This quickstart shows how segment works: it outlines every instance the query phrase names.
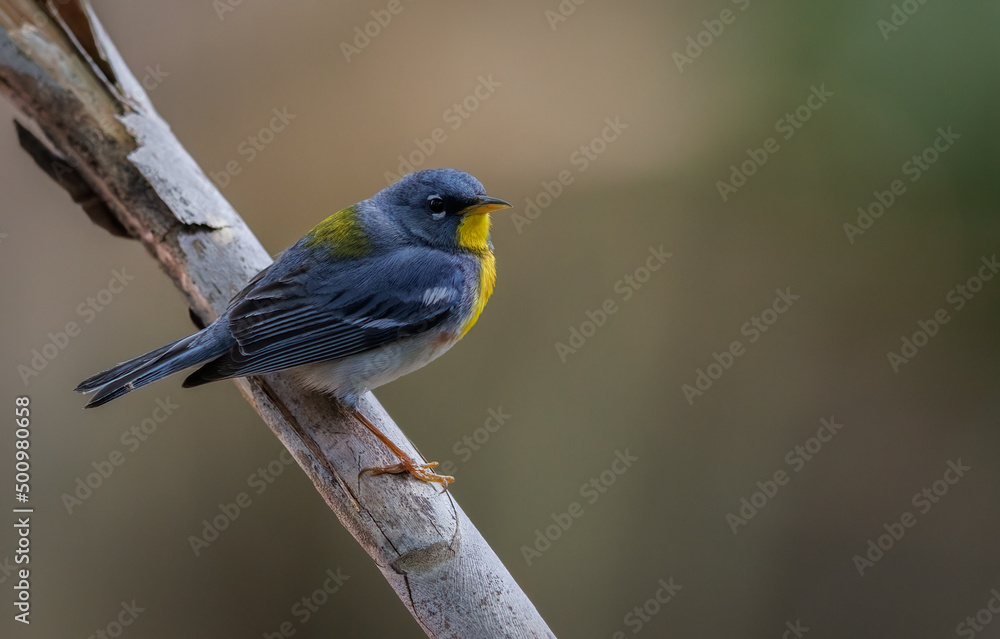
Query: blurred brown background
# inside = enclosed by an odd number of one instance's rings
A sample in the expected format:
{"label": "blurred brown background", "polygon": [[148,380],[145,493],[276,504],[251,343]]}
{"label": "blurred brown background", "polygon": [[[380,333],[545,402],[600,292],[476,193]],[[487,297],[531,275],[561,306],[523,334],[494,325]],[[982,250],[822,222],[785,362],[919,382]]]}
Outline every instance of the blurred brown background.
{"label": "blurred brown background", "polygon": [[[271,252],[277,253],[327,215],[386,186],[386,174],[439,126],[447,136],[421,165],[466,169],[518,208],[494,218],[500,277],[494,299],[475,330],[446,357],[376,393],[427,457],[454,464],[457,498],[560,637],[790,637],[804,626],[809,637],[947,637],[987,605],[1000,582],[997,503],[1000,498],[1000,399],[997,394],[1000,279],[985,282],[958,310],[953,291],[999,251],[997,5],[902,2],[892,31],[893,3],[585,2],[563,21],[549,23],[558,2],[410,2],[349,62],[342,47],[388,3],[95,1],[104,25],[165,119],[207,173],[236,160],[240,170],[222,190]],[[17,148],[10,105],[0,101],[0,281],[4,406],[27,393],[33,406],[34,606],[30,629],[4,617],[5,636],[86,637],[114,622],[124,602],[144,608],[124,637],[263,637],[290,621],[297,637],[419,637],[421,631],[295,465],[264,485],[250,477],[278,458],[281,447],[229,383],[182,391],[178,375],[93,412],[71,390],[83,377],[192,331],[182,300],[141,247],[101,231]],[[253,503],[196,558],[187,539],[243,491]],[[951,319],[896,373],[886,358],[941,307]],[[735,534],[726,518],[779,470],[791,479]],[[72,320],[82,331],[26,385],[17,370]],[[692,405],[681,391],[737,339],[746,349]],[[861,576],[854,560],[908,510],[916,524]],[[126,461],[69,514],[63,496],[118,449]],[[899,178],[907,189],[864,233],[849,240],[844,228]],[[771,137],[779,148],[724,202],[717,186]],[[556,349],[608,298],[618,308],[564,363]],[[800,297],[756,342],[740,330],[787,289]],[[926,511],[910,500],[958,461],[971,469]],[[785,458],[831,416],[844,427],[804,465]],[[304,621],[292,606],[322,585],[328,568],[350,578]],[[523,547],[546,548],[538,538],[574,501],[584,513],[529,565]],[[516,228],[527,207],[562,170],[574,180],[535,219]],[[903,165],[950,129],[957,135],[913,183]],[[142,442],[121,437],[167,399],[179,407]],[[115,268],[135,278],[96,313],[77,308],[108,285]],[[270,119],[275,108],[295,117],[250,159],[249,142]],[[606,117],[628,126],[585,164],[578,149],[603,133]],[[673,255],[637,289],[621,283],[661,247]],[[481,77],[495,84],[465,119],[452,107],[474,93]],[[6,431],[0,474],[11,479],[13,433]],[[662,580],[682,587],[666,605],[654,602]],[[618,451],[638,459],[620,475],[609,473]],[[497,431],[481,430],[492,410],[509,415]],[[600,493],[580,487],[602,474],[615,483]],[[15,540],[5,525],[0,558],[12,556]],[[803,105],[800,128],[777,122]],[[997,636],[999,619],[980,636]]]}

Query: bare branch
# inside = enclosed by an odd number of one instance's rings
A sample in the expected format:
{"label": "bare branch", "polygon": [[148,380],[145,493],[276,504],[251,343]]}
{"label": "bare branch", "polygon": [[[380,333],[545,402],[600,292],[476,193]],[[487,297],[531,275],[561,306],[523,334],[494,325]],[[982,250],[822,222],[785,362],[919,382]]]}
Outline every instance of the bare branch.
{"label": "bare branch", "polygon": [[[28,119],[18,137],[37,163],[79,202],[97,223],[113,232],[138,239],[159,262],[183,294],[195,318],[206,324],[225,308],[230,298],[271,261],[266,251],[169,130],[85,2],[0,0],[0,89]],[[393,462],[379,442],[328,398],[302,391],[280,375],[237,380],[240,390],[301,466],[337,517],[367,552],[426,633],[432,637],[550,637],[555,636],[449,493],[407,477],[358,476],[362,466],[357,451],[365,451],[365,467]],[[359,407],[387,435],[416,458],[420,456],[370,393]]]}

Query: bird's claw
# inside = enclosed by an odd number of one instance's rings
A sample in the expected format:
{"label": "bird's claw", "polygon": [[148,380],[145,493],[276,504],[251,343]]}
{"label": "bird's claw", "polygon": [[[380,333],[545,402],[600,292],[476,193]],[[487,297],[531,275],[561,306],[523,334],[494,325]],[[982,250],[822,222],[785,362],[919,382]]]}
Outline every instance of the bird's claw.
{"label": "bird's claw", "polygon": [[454,481],[453,476],[441,475],[429,470],[438,466],[438,462],[431,462],[422,464],[418,464],[413,460],[409,458],[404,458],[397,464],[382,466],[365,468],[359,473],[359,477],[366,473],[370,473],[374,476],[384,474],[395,474],[408,473],[418,480],[429,483],[439,483],[446,487],[450,483]]}

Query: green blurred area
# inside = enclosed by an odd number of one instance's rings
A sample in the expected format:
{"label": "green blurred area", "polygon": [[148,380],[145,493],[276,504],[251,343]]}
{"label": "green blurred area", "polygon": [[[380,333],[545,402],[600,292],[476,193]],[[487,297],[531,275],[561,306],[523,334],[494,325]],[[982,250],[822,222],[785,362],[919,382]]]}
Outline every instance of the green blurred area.
{"label": "green blurred area", "polygon": [[[376,393],[425,456],[456,466],[453,493],[559,636],[778,637],[799,620],[813,636],[945,636],[987,604],[1000,579],[996,542],[1000,480],[997,320],[1000,316],[1000,279],[987,281],[958,308],[953,296],[1000,250],[999,169],[997,4],[896,3],[915,12],[885,39],[878,23],[893,18],[893,3],[586,2],[552,29],[546,3],[409,3],[349,62],[342,48],[386,3],[241,3],[219,17],[209,2],[102,2],[95,10],[159,110],[205,172],[217,177],[234,160],[239,170],[222,190],[269,250],[276,254],[327,215],[384,187],[388,173],[441,128],[446,138],[419,167],[450,166],[469,171],[518,208],[494,218],[500,281],[478,326],[448,356]],[[13,636],[88,636],[115,619],[123,601],[146,608],[125,632],[128,637],[261,637],[290,621],[297,637],[422,637],[418,627],[296,466],[275,465],[282,447],[229,383],[182,391],[178,375],[91,412],[71,390],[83,377],[193,331],[183,301],[141,246],[100,231],[17,147],[9,104],[0,106],[0,253],[5,404],[26,393],[33,406],[34,622],[30,633],[7,619]],[[198,557],[187,540],[242,491],[253,503]],[[17,368],[73,320],[81,332],[26,386]],[[62,497],[116,449],[126,461],[69,515]],[[861,577],[854,561],[907,510],[917,523]],[[886,357],[943,308],[950,319],[896,373]],[[736,534],[726,520],[779,470],[790,479]],[[303,623],[292,607],[338,569],[350,579]],[[910,500],[959,460],[972,469],[924,512]],[[832,416],[843,428],[797,471],[787,457]],[[705,391],[688,402],[684,388],[738,340],[744,349]],[[741,329],[773,304],[779,288],[801,297],[756,339]],[[583,513],[529,564],[524,553],[575,501]],[[92,317],[77,307],[106,287],[116,268],[136,278]],[[717,184],[766,146],[776,149],[723,201]],[[125,433],[152,415],[158,398],[180,406],[137,446]],[[246,150],[276,108],[295,114],[289,125],[252,154]],[[813,89],[830,94],[787,139],[780,121],[807,102]],[[914,180],[913,157],[932,147],[941,129],[958,135]],[[859,222],[859,210],[886,196],[896,179],[906,188],[879,217]],[[484,77],[500,85],[463,118],[454,106],[472,95]],[[652,605],[662,578],[682,586],[669,603]],[[646,257],[659,248],[673,255],[645,279]],[[627,125],[613,141],[596,144],[609,118]],[[584,324],[610,299],[616,310],[592,331]],[[621,475],[606,472],[624,451],[637,459]],[[493,410],[510,416],[495,433],[483,429]],[[9,526],[0,539],[0,560],[15,548]],[[2,454],[0,474],[13,475],[12,454]],[[568,353],[573,328],[590,336]],[[274,483],[251,480],[262,468]]]}

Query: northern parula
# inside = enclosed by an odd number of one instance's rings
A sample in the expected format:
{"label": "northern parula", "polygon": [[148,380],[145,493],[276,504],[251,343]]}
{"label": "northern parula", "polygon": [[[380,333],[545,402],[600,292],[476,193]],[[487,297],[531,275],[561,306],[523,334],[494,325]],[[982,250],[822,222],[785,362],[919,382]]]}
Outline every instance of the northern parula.
{"label": "northern parula", "polygon": [[487,195],[481,183],[467,173],[452,169],[433,169],[409,174],[369,199],[332,214],[256,275],[211,325],[190,336],[113,367],[80,383],[77,392],[97,392],[86,407],[98,407],[135,389],[192,366],[201,365],[182,384],[187,388],[213,381],[288,370],[305,387],[333,395],[401,459],[397,465],[368,469],[374,474],[407,472],[420,480],[447,483],[452,479],[432,472],[435,463],[417,464],[356,409],[359,399],[366,392],[425,365],[449,349],[474,326],[494,288],[496,268],[490,237],[490,212],[511,208],[508,202]]}

